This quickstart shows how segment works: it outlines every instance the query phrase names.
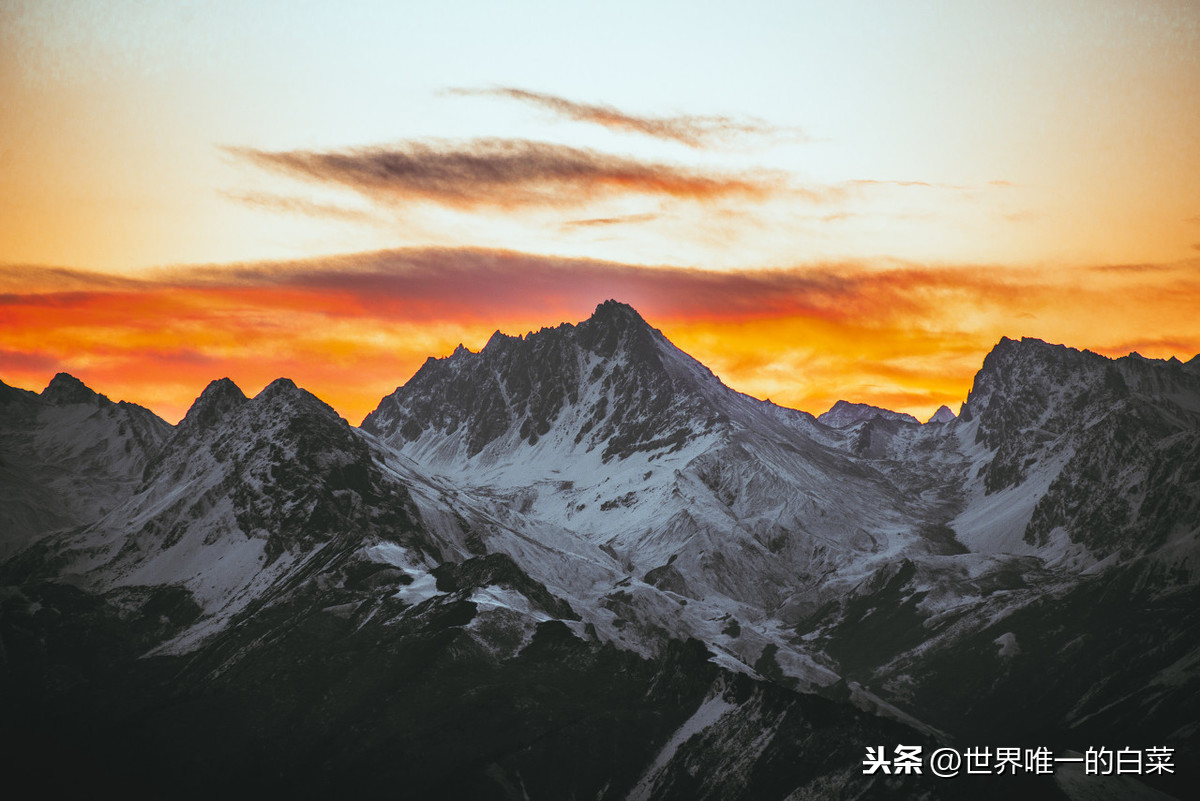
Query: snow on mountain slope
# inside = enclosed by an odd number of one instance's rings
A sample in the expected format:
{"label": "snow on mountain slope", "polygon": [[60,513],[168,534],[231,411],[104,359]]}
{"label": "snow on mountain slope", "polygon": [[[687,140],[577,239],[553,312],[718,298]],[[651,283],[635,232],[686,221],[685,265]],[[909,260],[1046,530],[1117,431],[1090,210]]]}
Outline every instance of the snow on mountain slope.
{"label": "snow on mountain slope", "polygon": [[844,428],[859,422],[878,418],[910,423],[919,423],[918,419],[906,413],[900,413],[867,404],[855,403],[844,400],[838,400],[830,409],[816,418],[820,423],[833,428]]}
{"label": "snow on mountain slope", "polygon": [[943,425],[888,429],[882,421],[872,421],[843,447],[862,454],[897,487],[930,501],[928,519],[968,553],[912,555],[909,563],[878,575],[801,623],[814,647],[836,659],[836,668],[905,708],[921,710],[924,722],[982,736],[997,731],[1057,731],[1066,743],[1113,731],[1178,732],[1196,703],[1178,684],[1150,681],[1195,658],[1200,520],[1200,382],[1177,362],[1128,357],[1113,360],[1036,340],[1003,340],[986,359],[960,418]]}
{"label": "snow on mountain slope", "polygon": [[[572,604],[603,639],[649,654],[671,638],[696,637],[746,665],[756,665],[769,650],[787,675],[808,685],[827,686],[838,678],[794,629],[830,602],[865,591],[873,576],[918,555],[950,554],[963,548],[939,526],[953,514],[944,492],[916,492],[875,465],[877,452],[910,422],[875,418],[838,432],[806,415],[736,393],[645,323],[631,308],[610,301],[600,305],[591,319],[518,338],[495,334],[480,354],[460,349],[447,359],[431,360],[364,421],[364,428],[397,454],[386,462],[410,485],[425,522],[441,540],[473,552],[502,551]],[[426,480],[442,488],[419,489]]]}
{"label": "snow on mountain slope", "polygon": [[211,383],[145,470],[145,478],[130,497],[88,526],[51,536],[21,559],[99,592],[125,587],[172,585],[185,588],[206,615],[198,626],[210,634],[276,583],[293,576],[332,543],[390,541],[410,549],[417,561],[441,561],[436,546],[421,538],[415,512],[402,486],[382,480],[364,442],[330,407],[285,379],[276,380],[250,401],[228,379]]}
{"label": "snow on mountain slope", "polygon": [[[432,360],[365,419],[363,427],[428,471],[459,485],[488,491],[521,512],[573,530],[616,551],[632,567],[647,570],[662,566],[696,530],[693,521],[703,517],[702,528],[747,531],[746,547],[777,552],[789,532],[809,531],[828,546],[876,551],[891,548],[905,525],[890,510],[902,503],[873,471],[805,435],[805,417],[731,391],[697,361],[677,349],[626,305],[608,301],[579,326],[564,325],[519,338],[497,334],[478,355],[461,349],[447,359]],[[876,500],[879,514],[846,511],[849,487],[863,500]],[[679,529],[674,537],[661,536],[670,528]]]}
{"label": "snow on mountain slope", "polygon": [[[1192,577],[1200,566],[1197,538],[1200,533],[1200,379],[1175,362],[1148,360],[1134,354],[1117,360],[1028,339],[1018,342],[1005,339],[988,355],[965,405],[959,432],[971,463],[966,485],[969,501],[954,527],[977,548],[1031,550],[1050,558],[1094,562],[1116,556],[1126,559],[1153,552]],[[989,524],[997,533],[982,533]]]}
{"label": "snow on mountain slope", "polygon": [[145,466],[170,434],[171,426],[141,406],[122,402],[114,403],[66,373],[59,373],[40,395],[0,384],[0,561],[53,530],[83,525],[108,512],[130,494],[140,480]]}
{"label": "snow on mountain slope", "polygon": [[[394,393],[366,423],[403,458],[457,490],[456,500],[472,508],[476,548],[505,551],[546,585],[564,594],[601,638],[648,654],[668,638],[696,637],[745,666],[814,686],[828,686],[842,674],[885,685],[890,698],[912,700],[905,676],[980,636],[1017,642],[1033,636],[1025,609],[1074,605],[1079,581],[1142,554],[1164,561],[1172,582],[1187,586],[1195,551],[1195,497],[1196,380],[1183,366],[1131,357],[1116,361],[1031,340],[1001,342],[987,359],[961,417],[926,427],[880,416],[834,430],[727,389],[627,311],[601,306],[583,338],[569,325],[521,338],[496,338],[478,355],[461,350],[447,360],[430,362],[414,380]],[[616,365],[633,378],[620,385],[625,396],[670,398],[670,403],[624,405],[653,412],[632,419],[610,414]],[[439,417],[421,416],[435,375],[464,385],[440,396]],[[687,419],[707,421],[674,438],[637,440],[637,434]],[[1125,533],[1098,525],[1095,511],[1121,505],[1139,511],[1124,518]],[[466,446],[481,407],[499,421],[476,451]],[[554,386],[565,388],[544,417],[530,424],[525,398],[549,397]],[[1164,669],[1156,655],[1126,666],[1129,676]],[[614,345],[602,353],[587,348],[601,322]],[[466,388],[491,381],[492,395],[469,397]],[[1063,508],[1082,486],[1092,499]],[[615,438],[647,447],[611,448]],[[997,629],[1015,615],[1012,632]]]}

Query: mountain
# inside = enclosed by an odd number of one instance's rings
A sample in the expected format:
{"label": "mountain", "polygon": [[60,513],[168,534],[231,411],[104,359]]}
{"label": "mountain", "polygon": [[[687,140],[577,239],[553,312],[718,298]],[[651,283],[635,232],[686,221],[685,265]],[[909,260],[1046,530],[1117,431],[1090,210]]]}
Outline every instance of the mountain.
{"label": "mountain", "polygon": [[839,400],[827,411],[816,418],[820,423],[833,428],[845,428],[859,422],[878,419],[911,423],[919,423],[917,419],[911,415],[865,404]]}
{"label": "mountain", "polygon": [[566,324],[518,338],[496,332],[479,355],[460,347],[449,359],[430,359],[408,383],[386,398],[363,422],[364,429],[405,450],[428,455],[425,461],[467,459],[490,461],[518,446],[535,446],[555,428],[560,440],[569,435],[570,444],[557,440],[558,450],[589,452],[599,448],[602,464],[640,453],[663,455],[681,450],[689,441],[709,433],[736,411],[721,405],[731,393],[709,370],[674,347],[628,306],[609,300],[598,307],[592,317],[577,326]]}
{"label": "mountain", "polygon": [[[33,756],[48,746],[84,767],[88,786],[127,786],[132,778],[188,796],[288,791],[303,796],[339,791],[376,795],[400,784],[425,797],[504,798],[517,789],[543,799],[616,792],[636,798],[770,797],[808,786],[868,792],[883,780],[860,775],[859,740],[931,742],[926,735],[838,700],[802,694],[733,668],[695,639],[665,637],[652,657],[604,643],[572,607],[503,553],[464,554],[437,515],[416,508],[447,488],[352,429],[319,400],[282,378],[249,400],[228,380],[212,382],[144,469],[143,481],[122,505],[82,529],[48,534],[3,567],[4,602],[0,616],[0,693],[11,754]],[[442,514],[467,526],[471,501],[446,498]],[[692,778],[698,763],[720,778],[705,789]],[[918,778],[901,796],[925,797],[933,783]],[[39,778],[43,785],[73,791],[70,775]],[[809,764],[796,771],[792,743],[805,743]],[[748,749],[762,749],[764,730],[777,745],[747,762]]]}
{"label": "mountain", "polygon": [[114,403],[66,373],[59,373],[39,395],[0,384],[0,532],[0,560],[16,552],[47,532],[87,524],[119,504],[140,481],[143,466],[170,434],[171,426],[143,407],[123,402]]}
{"label": "mountain", "polygon": [[[461,349],[447,360],[433,360],[363,423],[397,451],[462,489],[528,538],[584,555],[566,576],[557,560],[545,562],[497,531],[484,534],[485,547],[505,550],[550,586],[558,586],[604,638],[649,654],[662,635],[695,637],[745,665],[818,690],[846,680],[859,703],[929,710],[925,722],[948,731],[1002,730],[1024,738],[1037,730],[1069,732],[1093,726],[1108,736],[1131,728],[1180,734],[1194,709],[1187,690],[1165,678],[1194,658],[1195,522],[1192,445],[1197,422],[1186,413],[1200,395],[1181,366],[1131,358],[1115,361],[1035,341],[1001,341],[985,362],[961,418],[930,427],[876,413],[832,432],[799,415],[790,419],[694,370],[669,372],[663,366],[691,361],[624,308],[614,350],[597,355],[571,325],[519,338],[495,338],[477,355]],[[667,397],[710,425],[694,427],[650,454],[604,452],[603,444],[623,435],[621,415],[608,416],[605,369],[641,353],[642,373],[622,387],[627,396]],[[486,395],[501,425],[483,448],[445,448],[445,435],[473,415],[462,404],[472,386],[486,386],[490,376],[508,378]],[[1057,614],[1072,621],[1090,606],[1104,609],[1108,620],[1073,661],[1053,654],[1063,629],[1045,624]],[[1157,649],[1145,650],[1124,596],[1103,589],[1143,581],[1146,607],[1159,617]],[[1086,481],[1116,451],[1161,478],[1143,500],[1136,482]],[[425,425],[419,403],[435,370],[463,381],[439,401],[447,421],[442,429]],[[1116,697],[1093,692],[1096,683],[1125,687],[1153,675],[1161,682],[1137,692],[1141,699],[1095,715],[1082,711]],[[1096,493],[1091,502],[1067,507],[1074,516],[1051,537],[1042,537],[1045,516],[1081,485]],[[1122,534],[1106,533],[1099,523],[1105,507],[1135,503],[1141,511]],[[554,386],[566,388],[550,412],[526,428],[521,398],[549,396]],[[964,653],[980,654],[974,671],[1004,670],[1012,677],[983,689],[961,670]],[[1034,691],[1049,662],[1062,685],[1053,701]],[[1109,371],[1129,372],[1130,397],[1105,394]],[[1009,661],[1007,643],[1037,651],[1038,659]],[[580,329],[609,325],[611,309],[603,306]],[[1019,691],[1042,699],[1032,712],[1012,699]],[[1002,484],[1013,463],[1030,473],[1025,480]],[[603,424],[605,437],[589,442],[592,419]],[[657,431],[672,430],[667,417],[649,419]],[[622,336],[654,346],[622,347]],[[1167,528],[1175,534],[1145,540],[1147,534]],[[1123,541],[1122,554],[1098,546]],[[598,544],[617,564],[586,548]],[[666,599],[687,602],[674,613]],[[612,621],[587,610],[611,610]]]}
{"label": "mountain", "polygon": [[[1005,547],[1049,553],[1055,547],[1071,550],[1083,561],[1092,562],[1118,554],[1123,558],[1153,553],[1187,571],[1195,572],[1194,549],[1200,500],[1200,380],[1177,363],[1150,360],[1134,355],[1115,360],[1029,339],[1018,341],[1003,339],[985,360],[962,412],[974,441],[972,490],[981,506],[994,507],[1001,499],[1008,509],[1001,517],[1011,533]],[[980,539],[975,546],[991,546]]]}
{"label": "mountain", "polygon": [[952,421],[957,418],[954,412],[947,406],[941,405],[927,421],[929,423],[947,423]]}
{"label": "mountain", "polygon": [[[1200,382],[1178,363],[1131,356],[1115,360],[1031,339],[1002,340],[986,358],[958,420],[944,426],[902,430],[886,443],[876,464],[916,492],[945,491],[951,515],[943,523],[967,551],[952,572],[930,560],[915,560],[903,570],[877,578],[870,594],[841,603],[806,624],[838,659],[843,672],[905,708],[922,708],[922,720],[970,736],[1028,737],[1034,732],[1094,739],[1192,737],[1197,713],[1196,672],[1187,666],[1200,663],[1200,601],[1196,568],[1200,562],[1198,492]],[[850,637],[886,630],[890,647],[863,648]]]}
{"label": "mountain", "polygon": [[825,685],[838,680],[798,643],[739,623],[794,618],[840,593],[903,551],[943,551],[948,543],[912,522],[914,503],[876,471],[831,444],[828,432],[803,413],[782,414],[780,408],[731,390],[627,306],[609,300],[583,323],[542,330],[520,338],[495,334],[479,354],[460,349],[446,359],[430,360],[365,419],[362,428],[422,471],[454,485],[476,512],[463,516],[499,520],[501,525],[477,525],[473,532],[485,548],[507,552],[540,580],[561,590],[575,607],[596,610],[590,621],[603,636],[650,655],[669,638],[695,636],[751,666],[771,644],[806,684]]}
{"label": "mountain", "polygon": [[154,594],[141,589],[167,586],[183,590],[196,608],[196,627],[180,633],[181,642],[162,645],[168,649],[186,649],[228,625],[237,614],[255,606],[298,572],[316,569],[344,549],[384,542],[420,561],[428,555],[435,565],[441,557],[436,545],[421,537],[415,509],[404,487],[384,479],[366,444],[332,408],[286,379],[278,379],[249,401],[228,378],[212,382],[142,470],[142,481],[124,501],[88,525],[49,536],[17,557],[23,572],[30,577],[71,575],[75,585],[97,593],[125,593],[127,606],[153,602]]}
{"label": "mountain", "polygon": [[[1200,752],[1195,743],[1200,656],[1200,586],[1196,574],[1200,520],[1200,375],[1187,362],[1108,358],[1034,340],[1002,340],[985,359],[961,414],[928,424],[872,413],[840,427],[733,391],[624,304],[607,301],[587,320],[513,337],[497,332],[482,350],[430,359],[356,428],[286,378],[248,399],[231,380],[213,381],[175,428],[62,377],[41,396],[0,385],[4,432],[33,471],[4,473],[2,491],[26,500],[25,526],[0,569],[0,704],[16,765],[50,748],[85,766],[90,786],[166,785],[184,795],[271,793],[380,795],[402,787],[419,797],[550,798],[1076,797],[1115,792],[1108,777],[1017,775],[963,782],[862,773],[865,746],[1043,746],[1061,750],[1139,744],[1174,747],[1178,774],[1140,778],[1180,797]],[[55,474],[40,446],[75,455]],[[65,526],[61,499],[72,493],[97,505],[74,507]]]}

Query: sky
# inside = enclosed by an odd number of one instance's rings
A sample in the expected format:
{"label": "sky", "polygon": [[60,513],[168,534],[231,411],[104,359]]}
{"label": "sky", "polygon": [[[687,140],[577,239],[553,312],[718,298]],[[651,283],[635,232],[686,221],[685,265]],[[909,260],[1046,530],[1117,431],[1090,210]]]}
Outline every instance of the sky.
{"label": "sky", "polygon": [[291,377],[356,423],[430,356],[447,356],[459,342],[477,351],[495,330],[516,334],[586,318],[602,299],[621,299],[738,391],[818,414],[842,397],[927,417],[942,403],[958,410],[986,353],[1002,337],[1031,336],[1105,354],[1187,359],[1200,352],[1200,4],[1176,0],[799,2],[477,3],[0,1],[0,381],[36,390],[64,370],[111,397],[139,403],[176,422],[209,381],[227,375],[251,394],[279,375]]}

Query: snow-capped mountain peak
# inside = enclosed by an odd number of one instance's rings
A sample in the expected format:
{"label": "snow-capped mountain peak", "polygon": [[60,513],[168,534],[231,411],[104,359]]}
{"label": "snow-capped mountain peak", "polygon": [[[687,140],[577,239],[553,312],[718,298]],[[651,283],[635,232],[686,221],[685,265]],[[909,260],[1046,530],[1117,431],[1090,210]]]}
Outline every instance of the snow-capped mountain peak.
{"label": "snow-capped mountain peak", "polygon": [[928,420],[927,423],[946,423],[951,422],[957,418],[955,414],[947,405],[941,405]]}
{"label": "snow-capped mountain peak", "polygon": [[699,429],[710,428],[722,414],[712,403],[714,393],[735,396],[712,373],[676,348],[628,305],[606,300],[588,320],[575,325],[567,323],[519,337],[496,332],[478,354],[461,347],[447,358],[428,360],[410,381],[386,398],[363,422],[364,429],[409,452],[437,449],[439,459],[471,459],[524,444],[532,448],[554,428],[565,450],[601,448],[607,460],[636,452],[675,447]]}
{"label": "snow-capped mountain peak", "polygon": [[898,412],[863,403],[856,403],[844,400],[838,400],[829,410],[818,416],[817,420],[823,424],[832,428],[845,428],[859,422],[875,419],[891,420],[909,423],[919,423],[918,419],[909,414]]}

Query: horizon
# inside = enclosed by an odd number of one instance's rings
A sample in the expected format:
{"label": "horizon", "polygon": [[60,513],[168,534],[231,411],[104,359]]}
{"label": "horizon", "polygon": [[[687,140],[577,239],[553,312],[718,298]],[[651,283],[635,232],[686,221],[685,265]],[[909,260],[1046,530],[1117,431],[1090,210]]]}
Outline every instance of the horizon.
{"label": "horizon", "polygon": [[1187,359],[1200,351],[1200,126],[1200,6],[1187,2],[1023,3],[747,3],[732,16],[718,4],[668,2],[583,9],[527,0],[503,10],[470,1],[407,9],[376,3],[129,4],[115,0],[20,0],[0,5],[0,95],[7,111],[0,146],[0,377],[26,387],[62,371],[177,420],[213,374],[253,387],[287,374],[354,420],[432,355],[482,347],[492,331],[531,331],[548,322],[584,319],[598,297],[621,297],[735,390],[797,409],[827,408],[844,398],[927,418],[936,408],[960,404],[985,353],[1003,336],[1036,338],[1102,354]]}
{"label": "horizon", "polygon": [[[191,407],[208,387],[222,381],[229,381],[248,399],[254,399],[273,383],[282,380],[290,381],[301,390],[310,394],[328,405],[354,428],[360,427],[365,417],[375,410],[381,401],[403,387],[415,376],[416,372],[396,384],[395,388],[380,395],[371,408],[360,416],[351,416],[321,395],[318,391],[309,389],[288,375],[278,374],[250,392],[238,381],[228,376],[213,377],[206,381],[195,393],[192,400],[178,416],[166,416],[156,409],[133,398],[120,397],[114,399],[105,389],[64,370],[54,374],[36,389],[10,383],[0,374],[0,383],[16,389],[41,395],[59,375],[78,381],[91,391],[114,402],[126,402],[145,408],[173,426],[178,425]],[[822,410],[804,409],[780,403],[769,397],[749,396],[758,401],[806,413],[817,418],[841,404],[865,405],[893,412],[900,412],[915,417],[920,424],[925,424],[934,413],[945,406],[957,417],[968,399],[965,393],[961,400],[954,404],[946,403],[922,416],[903,409],[893,408],[865,402],[852,397],[839,397]],[[1015,338],[1004,336],[994,344],[992,350],[1005,341],[1031,340],[1054,347],[1063,347],[1081,353],[1092,353],[1108,360],[1136,357],[1148,360],[1183,364],[1200,357],[1200,352],[1185,361],[1173,356],[1163,359],[1143,356],[1135,351],[1119,356],[1110,356],[1081,348],[1076,348],[1066,343],[1054,343],[1031,337]],[[577,326],[590,317],[576,322],[562,321],[518,334],[496,329],[490,337],[498,334],[523,340],[538,333],[564,325]],[[425,361],[439,361],[453,357],[461,349],[475,356],[486,349],[486,344],[475,350],[459,342],[450,352],[443,355],[430,354]],[[650,321],[645,319],[634,306],[612,298],[600,302],[596,308],[607,303],[616,303],[634,311],[649,328],[662,332]],[[712,373],[727,387],[736,392],[740,391],[733,387],[717,372]],[[697,359],[700,364],[711,370],[710,366]],[[688,357],[696,358],[680,348]]]}

